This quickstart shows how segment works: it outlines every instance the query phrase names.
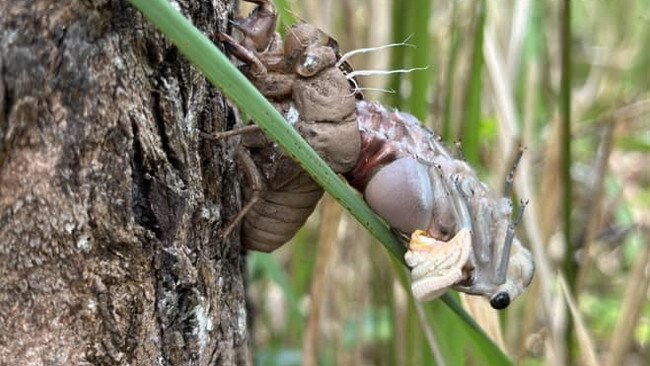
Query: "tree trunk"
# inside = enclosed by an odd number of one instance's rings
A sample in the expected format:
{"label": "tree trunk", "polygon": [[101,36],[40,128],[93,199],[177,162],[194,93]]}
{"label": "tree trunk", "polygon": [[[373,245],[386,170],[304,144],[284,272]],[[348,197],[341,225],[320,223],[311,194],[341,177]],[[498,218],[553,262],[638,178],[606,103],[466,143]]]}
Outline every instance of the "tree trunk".
{"label": "tree trunk", "polygon": [[[235,122],[235,114],[222,97],[127,1],[112,0],[0,0],[0,365],[224,365],[249,363],[242,260],[238,236],[222,242],[217,233],[241,205],[231,145],[200,140],[199,131],[223,131]],[[181,12],[206,34],[226,28],[234,0],[175,0]]]}

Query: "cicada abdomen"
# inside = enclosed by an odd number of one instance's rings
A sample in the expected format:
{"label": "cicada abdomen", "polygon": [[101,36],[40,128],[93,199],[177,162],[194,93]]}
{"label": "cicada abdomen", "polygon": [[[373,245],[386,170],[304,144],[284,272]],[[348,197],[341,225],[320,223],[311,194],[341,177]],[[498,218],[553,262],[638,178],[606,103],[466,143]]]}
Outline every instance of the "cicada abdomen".
{"label": "cicada abdomen", "polygon": [[311,179],[308,174],[259,132],[242,137],[242,145],[248,149],[238,151],[238,165],[242,167],[247,176],[248,185],[244,193],[248,203],[241,211],[242,219],[241,241],[244,248],[258,251],[271,252],[290,240],[293,236],[303,225],[323,195],[323,189]]}
{"label": "cicada abdomen", "polygon": [[358,101],[357,106],[357,118],[361,139],[361,153],[357,164],[346,176],[351,185],[362,192],[366,201],[372,209],[398,231],[412,237],[405,260],[412,268],[413,292],[417,299],[426,300],[439,296],[450,287],[467,293],[487,296],[493,308],[504,308],[528,286],[533,276],[534,265],[530,254],[514,236],[514,224],[511,219],[512,205],[509,198],[496,196],[479,180],[471,167],[462,160],[454,158],[435,135],[420,125],[416,118],[409,114],[390,110],[376,103]]}

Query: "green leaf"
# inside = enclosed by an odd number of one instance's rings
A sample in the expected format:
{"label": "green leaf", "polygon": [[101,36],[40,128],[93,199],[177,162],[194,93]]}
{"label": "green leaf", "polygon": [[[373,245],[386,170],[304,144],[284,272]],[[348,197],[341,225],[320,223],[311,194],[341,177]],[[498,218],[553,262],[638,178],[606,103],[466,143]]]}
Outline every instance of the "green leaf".
{"label": "green leaf", "polygon": [[431,87],[432,72],[429,71],[435,69],[431,64],[432,60],[431,53],[431,38],[428,31],[429,25],[429,17],[431,10],[431,0],[416,0],[411,8],[412,16],[409,18],[412,20],[413,36],[410,42],[416,46],[409,54],[412,58],[411,67],[429,67],[429,70],[421,70],[415,71],[410,74],[411,90],[409,98],[409,112],[415,116],[421,121],[425,121],[429,113],[429,95]]}
{"label": "green leaf", "polygon": [[482,72],[483,68],[483,50],[484,28],[487,8],[485,0],[483,0],[476,4],[477,9],[473,48],[472,51],[472,59],[466,99],[467,111],[463,122],[462,133],[462,145],[465,158],[472,166],[477,166],[479,161],[478,154],[478,146],[481,117]]}

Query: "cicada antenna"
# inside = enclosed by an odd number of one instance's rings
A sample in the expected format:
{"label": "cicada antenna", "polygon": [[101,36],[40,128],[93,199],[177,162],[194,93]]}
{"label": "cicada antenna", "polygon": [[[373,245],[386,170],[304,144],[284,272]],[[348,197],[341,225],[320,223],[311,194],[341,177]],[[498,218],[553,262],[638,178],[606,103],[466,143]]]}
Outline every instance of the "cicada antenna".
{"label": "cicada antenna", "polygon": [[521,200],[517,213],[514,219],[508,225],[507,231],[502,250],[500,260],[496,268],[495,277],[495,281],[500,284],[504,283],[506,279],[507,271],[510,257],[510,253],[512,245],[514,238],[515,229],[521,220],[523,216],[524,211],[529,202],[528,200]]}
{"label": "cicada antenna", "polygon": [[414,34],[410,34],[404,41],[397,43],[393,43],[376,47],[360,48],[346,52],[347,53],[343,54],[335,66],[339,67],[345,62],[352,57],[358,54],[373,52],[394,47],[399,47],[403,46],[410,47],[416,47],[415,45],[407,43]]}

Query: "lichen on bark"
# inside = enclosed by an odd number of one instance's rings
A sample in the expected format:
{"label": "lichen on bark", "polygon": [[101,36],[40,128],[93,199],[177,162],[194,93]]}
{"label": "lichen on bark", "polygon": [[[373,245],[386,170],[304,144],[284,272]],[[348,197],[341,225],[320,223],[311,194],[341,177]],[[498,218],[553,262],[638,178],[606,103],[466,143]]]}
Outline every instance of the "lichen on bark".
{"label": "lichen on bark", "polygon": [[[203,141],[198,132],[227,130],[235,121],[235,114],[223,98],[127,1],[42,0],[26,2],[0,1],[0,330],[0,364],[97,365],[248,364],[242,260],[238,236],[221,241],[216,233],[238,209],[240,201],[231,145]],[[175,1],[184,15],[206,34],[225,29],[234,1]]]}

